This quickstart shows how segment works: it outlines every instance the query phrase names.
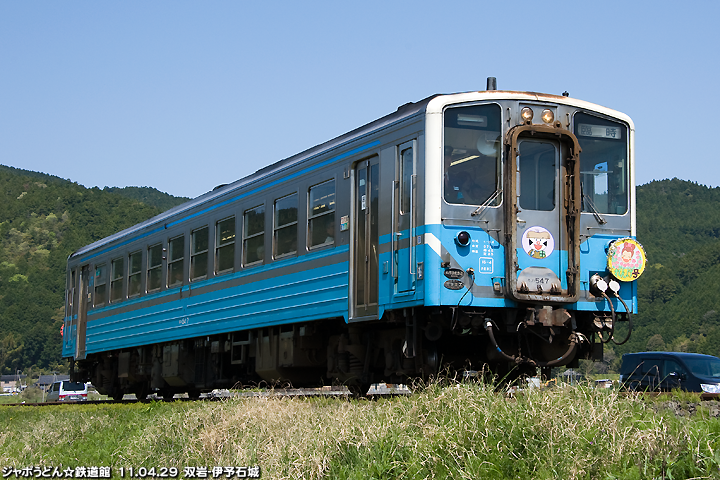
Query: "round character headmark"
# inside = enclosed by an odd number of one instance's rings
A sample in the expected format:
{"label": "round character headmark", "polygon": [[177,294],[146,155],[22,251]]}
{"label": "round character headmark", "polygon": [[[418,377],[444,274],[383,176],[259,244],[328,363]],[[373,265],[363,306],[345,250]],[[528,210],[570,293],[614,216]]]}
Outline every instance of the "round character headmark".
{"label": "round character headmark", "polygon": [[613,242],[608,249],[607,265],[610,272],[617,279],[623,281],[632,281],[636,279],[643,273],[646,263],[646,258],[644,250],[640,244],[635,240],[631,238],[621,238]]}
{"label": "round character headmark", "polygon": [[554,239],[551,233],[546,228],[539,226],[532,226],[525,230],[521,240],[523,249],[531,258],[542,259],[546,258],[554,251]]}

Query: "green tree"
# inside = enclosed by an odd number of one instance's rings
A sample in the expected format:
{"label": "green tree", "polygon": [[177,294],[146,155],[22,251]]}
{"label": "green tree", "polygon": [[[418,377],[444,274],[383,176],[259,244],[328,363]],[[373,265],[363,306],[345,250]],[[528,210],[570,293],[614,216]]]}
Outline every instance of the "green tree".
{"label": "green tree", "polygon": [[646,347],[647,351],[665,351],[666,347],[662,335],[656,334],[648,339]]}

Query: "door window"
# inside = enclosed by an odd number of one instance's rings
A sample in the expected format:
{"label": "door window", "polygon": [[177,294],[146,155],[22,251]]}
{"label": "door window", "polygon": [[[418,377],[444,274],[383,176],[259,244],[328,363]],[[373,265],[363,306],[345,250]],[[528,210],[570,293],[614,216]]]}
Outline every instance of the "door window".
{"label": "door window", "polygon": [[557,156],[557,149],[553,143],[546,142],[525,140],[520,142],[518,164],[520,173],[519,194],[520,207],[524,209],[544,211],[554,211],[556,201],[555,197],[557,170],[556,160]]}
{"label": "door window", "polygon": [[400,193],[401,199],[400,210],[401,214],[409,213],[411,208],[412,182],[412,177],[414,173],[414,164],[413,147],[402,149],[401,152],[401,162],[400,160],[401,176]]}

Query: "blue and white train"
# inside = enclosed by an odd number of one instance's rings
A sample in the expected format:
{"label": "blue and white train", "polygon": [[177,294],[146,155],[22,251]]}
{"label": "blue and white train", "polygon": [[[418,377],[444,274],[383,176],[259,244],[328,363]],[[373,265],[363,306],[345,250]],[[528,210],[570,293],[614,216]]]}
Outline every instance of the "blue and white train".
{"label": "blue and white train", "polygon": [[71,360],[74,379],[93,382],[99,392],[118,398],[127,393],[190,394],[260,380],[288,380],[297,386],[333,382],[366,384],[432,374],[444,365],[460,370],[479,370],[485,363],[497,371],[529,371],[602,358],[602,343],[624,338],[632,311],[637,308],[636,281],[645,265],[643,248],[635,241],[634,126],[629,117],[614,110],[564,96],[495,90],[492,78],[486,91],[431,96],[336,138],[267,167],[73,253],[68,260],[63,356]]}

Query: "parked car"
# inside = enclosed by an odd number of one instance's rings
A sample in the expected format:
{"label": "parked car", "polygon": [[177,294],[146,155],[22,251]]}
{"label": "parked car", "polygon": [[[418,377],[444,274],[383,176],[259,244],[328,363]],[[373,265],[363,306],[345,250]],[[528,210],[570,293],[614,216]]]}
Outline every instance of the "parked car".
{"label": "parked car", "polygon": [[707,396],[720,394],[720,358],[713,356],[693,353],[671,352],[642,352],[623,355],[620,376],[620,382],[626,389],[636,391],[669,391],[677,388],[692,392],[701,392]]}
{"label": "parked car", "polygon": [[609,389],[613,387],[614,383],[612,379],[599,379],[595,380],[594,385],[596,389]]}
{"label": "parked car", "polygon": [[87,400],[87,388],[86,384],[82,382],[59,381],[52,384],[47,394],[46,401],[50,402],[53,401],[83,401]]}

